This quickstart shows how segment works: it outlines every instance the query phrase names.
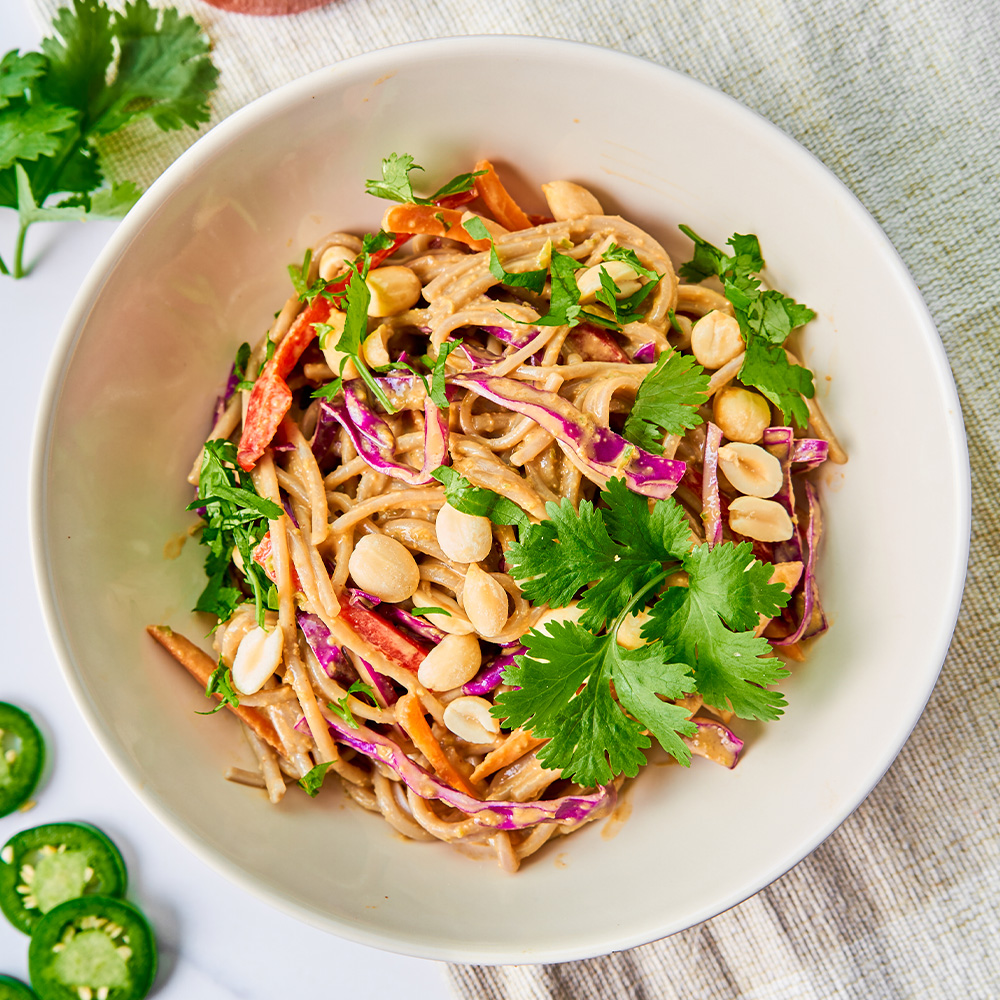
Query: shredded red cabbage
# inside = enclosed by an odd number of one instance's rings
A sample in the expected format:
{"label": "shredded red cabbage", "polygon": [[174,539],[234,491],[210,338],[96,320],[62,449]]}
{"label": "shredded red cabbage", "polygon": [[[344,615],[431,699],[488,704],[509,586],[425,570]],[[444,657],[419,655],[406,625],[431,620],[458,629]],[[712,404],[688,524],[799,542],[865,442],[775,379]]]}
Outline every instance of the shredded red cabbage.
{"label": "shredded red cabbage", "polygon": [[511,652],[499,655],[487,663],[472,680],[463,685],[463,694],[468,695],[482,696],[491,692],[501,684],[503,671],[509,667],[515,666],[515,657],[527,653],[527,648],[519,642]]}

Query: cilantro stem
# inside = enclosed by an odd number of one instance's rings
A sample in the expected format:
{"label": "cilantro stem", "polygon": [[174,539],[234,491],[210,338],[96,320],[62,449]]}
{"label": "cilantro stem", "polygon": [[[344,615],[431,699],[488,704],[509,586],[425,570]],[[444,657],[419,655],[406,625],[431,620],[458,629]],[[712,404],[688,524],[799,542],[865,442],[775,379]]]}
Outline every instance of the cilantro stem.
{"label": "cilantro stem", "polygon": [[358,355],[350,355],[359,374],[376,399],[386,410],[390,414],[394,414],[396,410],[383,391],[366,365]]}
{"label": "cilantro stem", "polygon": [[10,275],[10,272],[1,255],[0,258],[0,274]]}
{"label": "cilantro stem", "polygon": [[20,223],[19,226],[13,262],[13,278],[18,279],[24,276],[23,263],[23,254],[27,230],[30,223]]}

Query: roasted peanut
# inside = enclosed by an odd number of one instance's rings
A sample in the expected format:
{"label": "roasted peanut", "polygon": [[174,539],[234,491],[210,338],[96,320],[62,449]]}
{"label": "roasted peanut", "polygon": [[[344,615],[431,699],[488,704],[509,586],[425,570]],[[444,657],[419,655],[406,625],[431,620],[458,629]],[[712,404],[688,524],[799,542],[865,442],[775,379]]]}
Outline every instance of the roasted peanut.
{"label": "roasted peanut", "polygon": [[475,744],[493,743],[499,732],[499,721],[490,715],[490,704],[486,699],[475,696],[462,696],[451,701],[445,708],[443,715],[444,724],[454,734],[467,742]]}
{"label": "roasted peanut", "polygon": [[778,542],[791,538],[794,530],[790,516],[784,507],[776,501],[750,496],[742,496],[733,501],[729,506],[728,522],[731,530],[746,537],[766,542]]}
{"label": "roasted peanut", "polygon": [[448,558],[458,562],[469,563],[481,561],[488,555],[493,543],[492,523],[486,517],[466,514],[446,503],[438,512],[435,524],[438,543]]}
{"label": "roasted peanut", "polygon": [[739,442],[732,442],[720,448],[718,452],[719,467],[733,487],[743,494],[756,497],[767,498],[774,496],[782,486],[783,474],[780,461],[773,455],[758,445]]}
{"label": "roasted peanut", "polygon": [[462,603],[467,616],[480,635],[487,637],[498,635],[506,624],[509,612],[507,591],[494,578],[480,568],[477,563],[471,563],[469,567],[462,592]]}
{"label": "roasted peanut", "polygon": [[283,634],[280,626],[276,625],[270,632],[258,626],[249,630],[240,643],[232,664],[232,677],[233,683],[238,692],[247,695],[255,694],[274,673],[281,662],[283,653]]}
{"label": "roasted peanut", "polygon": [[430,690],[439,691],[449,691],[471,680],[479,670],[482,660],[478,639],[471,635],[446,635],[431,651],[420,664],[417,675],[420,683]]}
{"label": "roasted peanut", "polygon": [[324,250],[320,260],[318,274],[325,281],[330,281],[346,271],[348,267],[357,255],[347,247],[335,244]]}
{"label": "roasted peanut", "polygon": [[613,281],[619,290],[614,297],[617,299],[625,298],[635,293],[641,286],[637,272],[624,261],[613,260],[600,263],[580,272],[577,281],[580,292],[580,304],[595,303],[597,293],[601,288],[600,270],[604,270]]}
{"label": "roasted peanut", "polygon": [[754,444],[762,438],[764,430],[770,425],[770,408],[766,399],[759,394],[738,386],[729,386],[715,393],[713,407],[714,421],[722,430],[725,437],[730,440]]}
{"label": "roasted peanut", "polygon": [[551,214],[556,221],[562,221],[580,218],[590,215],[603,215],[604,211],[597,198],[587,189],[575,183],[563,179],[542,185],[542,190]]}
{"label": "roasted peanut", "polygon": [[348,562],[350,573],[359,588],[383,600],[394,603],[405,600],[413,595],[420,583],[419,569],[412,555],[399,541],[386,535],[372,534],[362,537],[356,544]]}
{"label": "roasted peanut", "polygon": [[691,330],[691,349],[698,363],[708,370],[717,370],[738,356],[745,349],[738,322],[735,318],[717,310],[712,310],[695,322]]}
{"label": "roasted peanut", "polygon": [[374,317],[383,317],[392,316],[411,308],[420,299],[422,287],[420,280],[414,272],[405,266],[391,265],[371,270],[365,280],[371,295],[368,311],[368,315]]}

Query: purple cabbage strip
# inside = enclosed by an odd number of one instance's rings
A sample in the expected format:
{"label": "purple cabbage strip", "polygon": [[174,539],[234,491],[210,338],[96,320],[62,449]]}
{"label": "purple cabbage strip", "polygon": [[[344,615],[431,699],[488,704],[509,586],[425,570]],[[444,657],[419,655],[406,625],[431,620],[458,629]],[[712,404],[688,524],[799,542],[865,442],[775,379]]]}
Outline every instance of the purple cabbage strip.
{"label": "purple cabbage strip", "polygon": [[463,341],[459,348],[472,366],[471,372],[481,371],[504,359],[501,355],[495,354],[476,344]]}
{"label": "purple cabbage strip", "polygon": [[489,335],[493,336],[498,340],[513,347],[516,351],[522,348],[538,335],[538,329],[533,327],[522,338],[513,332],[502,327],[492,326],[482,326],[479,328]]}
{"label": "purple cabbage strip", "polygon": [[442,640],[446,633],[423,618],[395,605],[388,605],[383,611],[384,616],[414,633],[419,637],[437,644]]}
{"label": "purple cabbage strip", "polygon": [[705,757],[730,769],[734,768],[745,743],[720,722],[698,719],[693,720],[699,732],[693,737],[681,737],[694,754]]}
{"label": "purple cabbage strip", "polygon": [[611,811],[618,799],[614,785],[601,786],[591,794],[568,795],[556,799],[522,803],[481,800],[451,787],[408,758],[400,746],[390,739],[361,724],[355,729],[339,719],[327,719],[329,727],[339,741],[391,768],[414,793],[425,799],[438,799],[469,815],[477,825],[487,828],[503,830],[523,829],[541,822],[553,822],[572,825]]}
{"label": "purple cabbage strip", "polygon": [[718,451],[723,437],[721,428],[709,420],[706,425],[706,434],[703,465],[702,498],[703,517],[706,541],[710,548],[722,542],[723,536],[723,529],[718,478]]}
{"label": "purple cabbage strip", "polygon": [[827,441],[820,439],[803,438],[795,440],[792,458],[793,463],[804,464],[805,468],[800,471],[808,471],[814,469],[827,460],[829,451],[829,445]]}
{"label": "purple cabbage strip", "polygon": [[221,396],[217,397],[212,420],[213,427],[225,410],[233,396],[239,383],[236,373],[235,361],[232,366]]}
{"label": "purple cabbage strip", "polygon": [[789,635],[782,638],[769,640],[772,646],[781,646],[790,645],[802,639],[821,634],[829,627],[820,603],[815,571],[818,544],[822,530],[822,515],[817,493],[811,483],[805,482],[805,488],[809,518],[806,530],[806,540],[807,556],[804,568],[802,585],[803,601],[802,612],[798,627]]}
{"label": "purple cabbage strip", "polygon": [[282,497],[282,505],[289,519],[295,528],[300,528],[295,518],[291,508],[290,502],[287,496]]}
{"label": "purple cabbage strip", "polygon": [[333,448],[337,444],[340,430],[340,424],[334,417],[331,406],[321,404],[318,411],[317,422],[310,445],[317,462],[322,463],[328,456]]}
{"label": "purple cabbage strip", "polygon": [[794,436],[792,427],[769,427],[764,432],[762,443],[766,450],[778,458],[782,469],[782,485],[772,499],[782,504],[791,518],[795,528],[792,538],[782,542],[775,543],[773,551],[775,562],[802,562],[802,546],[801,533],[797,525],[791,463],[794,446]]}
{"label": "purple cabbage strip", "polygon": [[632,359],[634,363],[639,363],[644,364],[656,362],[656,346],[654,342],[649,342],[639,347],[633,354]]}
{"label": "purple cabbage strip", "polygon": [[566,448],[574,452],[581,461],[604,479],[622,475],[630,489],[637,493],[658,499],[664,499],[672,494],[683,477],[686,467],[685,463],[655,455],[637,447],[615,432],[597,425],[591,417],[582,413],[556,393],[537,389],[527,384],[505,378],[465,373],[453,376],[453,382],[509,409],[529,417],[550,433]]}
{"label": "purple cabbage strip", "polygon": [[357,673],[340,646],[334,640],[328,629],[318,616],[299,610],[297,614],[298,625],[324,672],[331,678],[343,685],[348,685],[357,679]]}
{"label": "purple cabbage strip", "polygon": [[399,696],[392,682],[389,678],[378,671],[367,661],[358,655],[361,666],[359,674],[363,671],[369,683],[376,691],[384,707],[390,706],[398,700]]}
{"label": "purple cabbage strip", "polygon": [[424,401],[424,455],[422,468],[418,470],[392,460],[396,443],[390,427],[359,395],[353,384],[349,382],[344,385],[344,403],[323,400],[320,407],[321,415],[326,412],[344,427],[358,452],[372,469],[413,486],[430,484],[436,482],[429,473],[448,461],[448,420],[428,396]]}
{"label": "purple cabbage strip", "polygon": [[[357,677],[358,672],[339,645],[334,640],[328,628],[318,616],[299,610],[297,614],[298,625],[319,663],[329,677],[335,680],[343,686],[349,686]],[[359,657],[369,676],[368,680],[382,697],[385,705],[392,704],[398,696],[389,678],[384,676]]]}
{"label": "purple cabbage strip", "polygon": [[509,653],[502,654],[487,663],[472,680],[463,685],[463,695],[483,696],[495,690],[502,682],[502,673],[506,668],[515,666],[515,657],[527,653],[527,648],[518,642],[516,648]]}
{"label": "purple cabbage strip", "polygon": [[382,599],[357,588],[347,588],[348,596],[348,603],[354,606],[360,606],[369,609],[379,605]]}

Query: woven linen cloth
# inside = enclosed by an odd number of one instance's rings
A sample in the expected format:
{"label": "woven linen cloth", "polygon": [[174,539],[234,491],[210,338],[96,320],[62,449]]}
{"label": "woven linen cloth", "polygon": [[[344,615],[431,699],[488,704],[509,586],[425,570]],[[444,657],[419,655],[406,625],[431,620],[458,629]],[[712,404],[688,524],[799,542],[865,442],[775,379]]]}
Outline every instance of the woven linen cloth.
{"label": "woven linen cloth", "polygon": [[[857,194],[901,253],[931,309],[955,373],[968,430],[973,476],[973,530],[969,576],[958,628],[939,682],[910,740],[871,796],[821,847],[782,878],[727,913],[662,941],[604,958],[546,967],[451,967],[451,981],[459,996],[511,1000],[585,1000],[611,997],[783,1000],[1000,997],[1000,811],[997,804],[1000,743],[996,730],[998,605],[996,582],[1000,568],[1000,402],[996,390],[1000,337],[1000,306],[993,290],[1000,205],[1000,10],[993,0],[759,0],[731,5],[649,0],[625,4],[603,0],[508,0],[506,4],[473,5],[460,0],[346,0],[297,16],[261,19],[223,13],[197,0],[176,0],[174,5],[197,18],[211,37],[222,76],[212,115],[216,122],[257,96],[313,69],[377,47],[429,37],[482,33],[536,34],[591,42],[645,57],[719,88],[770,119],[818,156]],[[110,174],[149,183],[191,140],[194,134],[150,131],[126,137],[105,152]],[[47,25],[58,0],[28,0]]]}

